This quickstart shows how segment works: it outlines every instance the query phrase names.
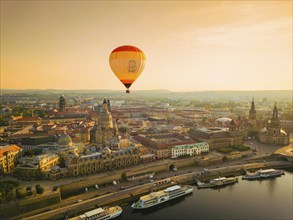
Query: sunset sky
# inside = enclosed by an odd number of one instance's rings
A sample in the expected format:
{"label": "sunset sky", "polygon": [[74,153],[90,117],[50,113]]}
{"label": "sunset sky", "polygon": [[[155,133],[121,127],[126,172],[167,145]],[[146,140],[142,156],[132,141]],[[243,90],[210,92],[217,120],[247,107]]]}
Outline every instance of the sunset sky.
{"label": "sunset sky", "polygon": [[1,1],[1,88],[8,89],[114,89],[124,90],[124,87],[112,72],[109,65],[109,55],[114,48],[123,45],[133,45],[139,47],[146,54],[146,62],[144,71],[131,88],[132,90],[165,89],[176,91],[221,90],[279,90],[292,89],[292,1],[169,1],[158,2],[154,1],[90,1],[86,2],[80,1],[35,1],[29,2]]}

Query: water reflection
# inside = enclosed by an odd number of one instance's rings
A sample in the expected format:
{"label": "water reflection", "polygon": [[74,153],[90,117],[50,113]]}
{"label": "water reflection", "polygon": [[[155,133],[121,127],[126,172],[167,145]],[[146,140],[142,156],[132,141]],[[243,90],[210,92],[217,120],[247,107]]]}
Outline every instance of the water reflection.
{"label": "water reflection", "polygon": [[274,192],[277,185],[277,179],[275,178],[273,179],[269,179],[268,182],[268,186],[269,194],[272,196]]}

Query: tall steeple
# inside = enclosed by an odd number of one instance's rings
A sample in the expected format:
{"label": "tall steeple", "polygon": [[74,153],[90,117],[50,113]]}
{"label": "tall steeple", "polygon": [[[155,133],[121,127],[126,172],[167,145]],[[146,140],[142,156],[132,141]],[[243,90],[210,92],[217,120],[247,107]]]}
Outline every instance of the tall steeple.
{"label": "tall steeple", "polygon": [[272,119],[278,120],[278,111],[277,106],[275,101],[275,105],[273,111],[273,115]]}
{"label": "tall steeple", "polygon": [[62,94],[59,100],[59,112],[66,112],[66,101],[64,95]]}
{"label": "tall steeple", "polygon": [[269,124],[270,124],[271,127],[280,127],[280,122],[278,118],[278,111],[276,101],[275,104],[273,111],[273,114]]}
{"label": "tall steeple", "polygon": [[110,102],[109,98],[107,101],[108,111],[111,112]]}
{"label": "tall steeple", "polygon": [[251,104],[251,107],[249,111],[249,119],[251,120],[255,120],[256,118],[256,113],[254,101],[254,96],[253,96]]}

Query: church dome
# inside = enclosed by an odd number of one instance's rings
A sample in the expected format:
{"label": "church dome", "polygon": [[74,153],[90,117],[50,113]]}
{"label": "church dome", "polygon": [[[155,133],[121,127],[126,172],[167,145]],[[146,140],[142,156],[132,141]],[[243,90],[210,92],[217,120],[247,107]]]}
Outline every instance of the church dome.
{"label": "church dome", "polygon": [[59,139],[58,141],[58,145],[62,147],[72,147],[73,144],[72,141],[71,137],[67,134],[62,134]]}
{"label": "church dome", "polygon": [[216,121],[220,122],[221,123],[225,123],[233,121],[232,120],[232,119],[224,117],[220,118],[219,117]]}

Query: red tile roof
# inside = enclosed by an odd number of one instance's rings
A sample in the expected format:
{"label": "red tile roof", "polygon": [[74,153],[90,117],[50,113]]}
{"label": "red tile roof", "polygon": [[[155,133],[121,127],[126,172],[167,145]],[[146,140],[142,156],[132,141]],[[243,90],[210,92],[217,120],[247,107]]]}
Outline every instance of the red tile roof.
{"label": "red tile roof", "polygon": [[5,152],[10,151],[18,151],[22,149],[16,145],[8,145],[10,146],[6,145],[8,146],[4,146],[4,148],[0,148],[0,157],[2,157],[3,156]]}

